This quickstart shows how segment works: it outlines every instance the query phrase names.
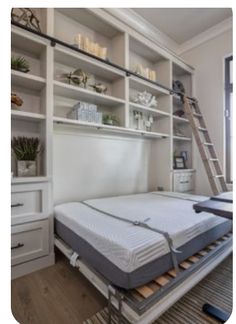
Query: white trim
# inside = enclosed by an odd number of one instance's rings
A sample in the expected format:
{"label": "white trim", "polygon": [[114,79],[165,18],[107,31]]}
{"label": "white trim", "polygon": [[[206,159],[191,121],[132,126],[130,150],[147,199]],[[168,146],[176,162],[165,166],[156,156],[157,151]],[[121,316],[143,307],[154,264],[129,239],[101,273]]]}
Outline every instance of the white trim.
{"label": "white trim", "polygon": [[180,45],[177,51],[178,55],[182,54],[187,51],[191,50],[191,49],[200,45],[205,42],[206,42],[215,37],[227,31],[228,30],[232,29],[233,25],[233,22],[232,17],[230,17],[201,33],[197,35],[188,41],[187,41]]}
{"label": "white trim", "polygon": [[129,8],[105,8],[107,9],[103,9],[140,33],[156,43],[160,46],[164,46],[175,53],[176,53],[179,45],[174,40],[154,26],[141,16]]}

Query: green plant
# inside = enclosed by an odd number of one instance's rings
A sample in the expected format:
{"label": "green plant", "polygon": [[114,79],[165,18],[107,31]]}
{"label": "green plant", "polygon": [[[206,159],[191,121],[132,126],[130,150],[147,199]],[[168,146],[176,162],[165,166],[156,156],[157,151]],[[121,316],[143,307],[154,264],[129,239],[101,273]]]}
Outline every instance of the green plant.
{"label": "green plant", "polygon": [[20,137],[13,137],[11,144],[12,149],[18,161],[24,160],[25,161],[35,161],[38,155],[42,150],[42,147],[41,147],[39,138],[32,138],[24,137],[18,136]]}
{"label": "green plant", "polygon": [[106,115],[103,115],[103,124],[114,125],[119,125],[119,121],[116,116],[108,114],[104,114]]}
{"label": "green plant", "polygon": [[11,67],[12,69],[20,71],[26,73],[30,71],[29,66],[29,64],[24,57],[16,57],[12,56],[11,59]]}

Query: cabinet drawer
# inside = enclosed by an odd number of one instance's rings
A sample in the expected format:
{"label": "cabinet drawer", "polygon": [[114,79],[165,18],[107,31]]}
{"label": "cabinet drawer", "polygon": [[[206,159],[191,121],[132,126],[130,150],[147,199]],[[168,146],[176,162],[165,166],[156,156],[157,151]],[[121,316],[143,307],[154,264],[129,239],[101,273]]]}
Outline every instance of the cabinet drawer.
{"label": "cabinet drawer", "polygon": [[43,184],[28,184],[26,185],[15,185],[12,187],[11,200],[11,214],[13,218],[15,217],[31,215],[42,213],[47,213],[46,206],[47,206],[46,201],[47,189],[47,185]]}
{"label": "cabinet drawer", "polygon": [[194,189],[194,173],[180,172],[182,173],[175,173],[174,176],[174,191],[179,192],[184,192],[193,191]]}
{"label": "cabinet drawer", "polygon": [[49,226],[48,219],[44,221],[28,223],[21,225],[12,226],[11,239],[11,257],[12,265],[15,265],[21,263],[40,257],[47,255],[49,252]]}

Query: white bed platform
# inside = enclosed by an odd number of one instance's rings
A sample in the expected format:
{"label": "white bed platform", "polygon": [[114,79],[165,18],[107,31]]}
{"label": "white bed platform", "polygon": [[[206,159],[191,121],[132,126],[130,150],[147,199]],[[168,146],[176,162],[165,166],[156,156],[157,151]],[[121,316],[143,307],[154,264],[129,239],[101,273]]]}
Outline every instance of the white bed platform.
{"label": "white bed platform", "polygon": [[[124,298],[121,303],[121,314],[131,323],[146,324],[151,323],[159,317],[170,307],[174,304],[193,287],[199,282],[218,265],[232,252],[232,236],[230,235],[221,240],[222,244],[217,245],[209,254],[200,267],[196,267],[195,270],[189,272],[184,280],[182,280],[165,294],[166,295],[155,303],[144,312],[140,314],[134,310]],[[68,245],[59,238],[55,237],[55,246],[70,260],[70,264],[78,269],[108,300],[109,296],[109,290],[112,291],[113,298],[110,299],[113,306],[117,309],[119,309],[119,304],[118,299],[114,297],[116,294],[116,289],[112,287],[102,278],[97,273],[87,266],[84,262],[80,260],[79,255],[72,250]]]}

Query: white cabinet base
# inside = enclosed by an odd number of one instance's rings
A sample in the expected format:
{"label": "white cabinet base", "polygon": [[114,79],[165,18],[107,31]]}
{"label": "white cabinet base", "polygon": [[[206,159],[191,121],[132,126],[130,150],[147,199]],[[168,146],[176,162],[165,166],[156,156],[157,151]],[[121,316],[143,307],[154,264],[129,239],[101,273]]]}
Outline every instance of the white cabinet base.
{"label": "white cabinet base", "polygon": [[42,269],[46,267],[51,266],[55,264],[55,257],[54,253],[50,254],[50,255],[27,262],[14,266],[12,266],[11,271],[11,279],[15,279],[19,277],[23,276],[35,271]]}

